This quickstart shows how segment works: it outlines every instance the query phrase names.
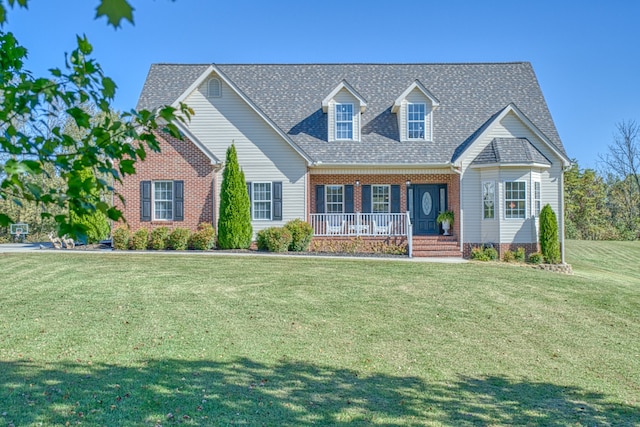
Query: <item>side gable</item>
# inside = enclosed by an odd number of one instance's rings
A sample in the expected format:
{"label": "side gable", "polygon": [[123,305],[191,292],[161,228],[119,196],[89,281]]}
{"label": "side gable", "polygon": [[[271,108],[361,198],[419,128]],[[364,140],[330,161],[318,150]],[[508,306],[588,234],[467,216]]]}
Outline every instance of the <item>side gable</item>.
{"label": "side gable", "polygon": [[[511,114],[515,116],[530,131],[555,155],[561,160],[564,167],[568,167],[571,163],[570,159],[553,144],[518,108],[515,104],[510,104],[494,115],[486,122],[466,141],[461,145],[452,158],[452,162],[456,164],[466,163],[474,160],[468,157],[473,156],[479,147],[474,148],[501,123],[504,118]],[[511,136],[517,137],[516,134]]]}
{"label": "side gable", "polygon": [[265,114],[255,104],[250,98],[246,95],[227,77],[213,64],[212,64],[181,94],[178,97],[171,105],[175,107],[181,102],[183,102],[189,95],[195,91],[213,74],[217,75],[228,86],[254,111],[294,149],[303,159],[309,163],[313,160],[296,144],[291,139],[288,135],[284,132]]}

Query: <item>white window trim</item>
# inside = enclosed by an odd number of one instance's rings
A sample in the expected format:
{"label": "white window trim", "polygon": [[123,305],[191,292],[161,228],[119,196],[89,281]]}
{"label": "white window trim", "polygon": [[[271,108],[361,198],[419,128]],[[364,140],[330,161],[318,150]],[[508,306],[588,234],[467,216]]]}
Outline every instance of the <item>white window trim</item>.
{"label": "white window trim", "polygon": [[[273,183],[265,181],[264,182],[260,181],[261,182],[251,182],[251,206],[252,220],[259,221],[273,221]],[[266,203],[268,200],[256,200],[254,191],[256,184],[269,184],[270,200],[269,198],[268,202],[270,206],[269,214],[269,218],[255,218],[255,203]]]}
{"label": "white window trim", "polygon": [[[371,213],[390,213],[391,211],[391,187],[390,185],[386,185],[372,184],[371,187],[371,205],[370,209]],[[385,187],[388,195],[388,201],[386,202],[387,206],[387,211],[385,212],[375,212],[374,207],[374,187]]]}
{"label": "white window trim", "polygon": [[[426,122],[428,114],[427,111],[427,104],[422,102],[407,102],[406,107],[406,130],[407,140],[418,140],[420,141],[427,140],[427,133]],[[409,105],[423,105],[424,109],[424,116],[422,121],[423,131],[423,138],[414,138],[410,137],[410,128],[409,126],[410,122],[414,122],[418,123],[420,121],[409,121]]]}
{"label": "white window trim", "polygon": [[[325,185],[325,190],[324,205],[325,203],[324,209],[325,213],[329,214],[330,213],[344,213],[345,205],[345,198],[344,185],[336,185],[333,184],[329,185]],[[328,206],[329,204],[329,190],[328,192],[329,187],[337,187],[341,188],[342,200],[341,205],[342,203],[342,207],[341,212],[329,212]],[[336,202],[332,202],[331,204],[337,204]]]}
{"label": "white window trim", "polygon": [[[152,198],[151,202],[152,208],[152,221],[173,221],[175,216],[174,208],[175,200],[175,193],[174,182],[171,180],[156,180],[152,182],[151,194]],[[158,201],[165,202],[171,202],[171,218],[156,218],[156,183],[171,183],[171,199],[162,199]]]}
{"label": "white window trim", "polygon": [[[354,140],[355,129],[354,122],[355,113],[354,108],[354,103],[335,103],[334,108],[334,140],[345,140],[347,141]],[[338,137],[338,123],[349,123],[349,121],[344,120],[338,121],[338,107],[342,105],[351,105],[351,138],[342,138]]]}
{"label": "white window trim", "polygon": [[[528,212],[527,187],[527,182],[523,180],[511,180],[503,182],[504,188],[504,203],[503,216],[505,220],[510,221],[523,221],[527,219]],[[523,217],[507,217],[507,195],[506,197],[507,191],[507,183],[523,183],[525,187],[524,190],[525,197],[524,204],[524,208],[525,212]]]}
{"label": "white window trim", "polygon": [[[497,207],[496,200],[496,182],[492,180],[482,181],[481,194],[481,205],[482,219],[491,221],[496,219],[497,215],[496,214]],[[485,211],[484,196],[485,184],[489,183],[493,184],[493,217],[485,217]]]}

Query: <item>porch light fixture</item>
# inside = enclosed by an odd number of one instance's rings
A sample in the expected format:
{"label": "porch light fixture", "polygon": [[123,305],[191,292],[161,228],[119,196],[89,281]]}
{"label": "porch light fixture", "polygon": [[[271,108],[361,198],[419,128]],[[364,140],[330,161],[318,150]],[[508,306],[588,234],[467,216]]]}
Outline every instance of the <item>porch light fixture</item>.
{"label": "porch light fixture", "polygon": [[360,182],[361,181],[357,180],[355,182],[356,187],[359,187],[360,186]]}
{"label": "porch light fixture", "polygon": [[406,184],[406,187],[410,187],[411,185],[411,181],[409,180],[407,180],[405,184]]}

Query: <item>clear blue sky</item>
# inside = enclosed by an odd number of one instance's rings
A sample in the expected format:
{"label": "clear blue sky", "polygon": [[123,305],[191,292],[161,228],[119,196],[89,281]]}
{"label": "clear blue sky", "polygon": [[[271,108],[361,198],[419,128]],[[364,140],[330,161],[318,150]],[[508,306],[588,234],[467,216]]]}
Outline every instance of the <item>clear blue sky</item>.
{"label": "clear blue sky", "polygon": [[115,104],[117,109],[129,109],[134,107],[151,63],[311,63],[340,62],[408,63],[528,61],[532,63],[561,137],[570,157],[577,159],[582,167],[597,167],[598,153],[605,153],[612,139],[616,123],[630,119],[640,120],[640,1],[505,1],[477,0],[421,1],[411,0],[328,1],[180,0],[133,0],[135,26],[126,23],[117,31],[106,25],[106,19],[94,20],[98,0],[29,0],[29,10],[10,10],[4,30],[13,32],[29,52],[28,68],[40,75],[53,66],[63,67],[64,55],[75,47],[75,34],[86,34],[95,49],[95,55],[105,71],[119,86]]}

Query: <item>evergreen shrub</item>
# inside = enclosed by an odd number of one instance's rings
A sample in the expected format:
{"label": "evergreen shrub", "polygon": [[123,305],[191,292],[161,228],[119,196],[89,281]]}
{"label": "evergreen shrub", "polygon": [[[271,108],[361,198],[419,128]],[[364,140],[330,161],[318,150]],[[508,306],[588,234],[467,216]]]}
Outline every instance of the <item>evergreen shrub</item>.
{"label": "evergreen shrub", "polygon": [[287,252],[292,241],[292,236],[288,229],[284,227],[269,227],[271,228],[264,229],[258,232],[257,239],[257,247],[261,250],[267,250],[271,252]]}
{"label": "evergreen shrub", "polygon": [[215,243],[215,230],[211,224],[206,223],[202,223],[198,225],[198,230],[192,234],[189,240],[189,248],[196,250],[208,250],[214,247]]}
{"label": "evergreen shrub", "polygon": [[146,250],[148,246],[149,240],[149,232],[147,228],[140,228],[132,235],[131,240],[131,248],[134,250]]}
{"label": "evergreen shrub", "polygon": [[113,231],[112,236],[112,245],[114,249],[119,250],[125,250],[129,249],[130,242],[131,236],[130,230],[124,226],[119,226]]}
{"label": "evergreen shrub", "polygon": [[175,250],[186,250],[188,247],[189,239],[191,236],[191,231],[186,228],[175,228],[170,234],[168,238],[168,248]]}
{"label": "evergreen shrub", "polygon": [[560,252],[560,248],[558,234],[558,225],[556,215],[549,204],[546,204],[540,212],[539,225],[540,231],[539,236],[541,252],[546,262],[552,264],[560,263],[561,259]]}
{"label": "evergreen shrub", "polygon": [[169,231],[168,227],[164,226],[154,228],[151,232],[149,247],[154,250],[163,250],[167,249],[168,245],[168,241]]}
{"label": "evergreen shrub", "polygon": [[286,223],[284,227],[288,230],[291,235],[292,239],[288,249],[291,251],[307,251],[311,242],[313,235],[313,229],[310,224],[300,219],[295,219]]}
{"label": "evergreen shrub", "polygon": [[228,249],[249,248],[253,233],[251,221],[250,202],[244,175],[243,171],[239,168],[235,146],[233,144],[227,149],[226,156],[225,168],[223,172],[223,180],[221,185],[220,204],[220,210],[218,224],[218,246],[222,249]]}
{"label": "evergreen shrub", "polygon": [[534,252],[536,253],[532,253],[529,255],[528,262],[532,264],[540,264],[543,262],[544,258],[542,254],[538,252]]}

